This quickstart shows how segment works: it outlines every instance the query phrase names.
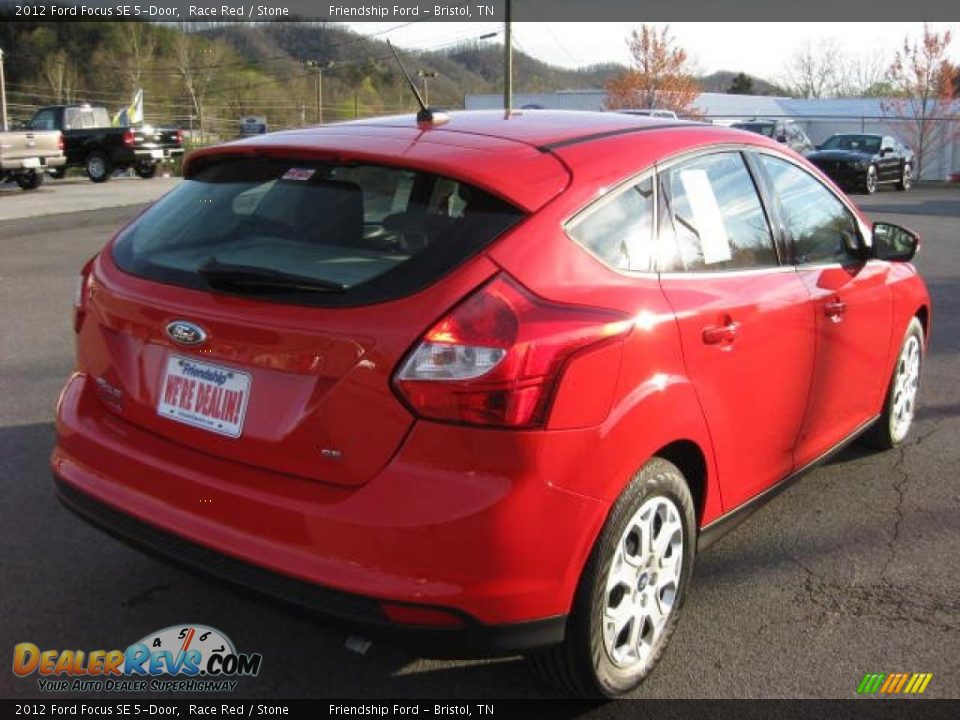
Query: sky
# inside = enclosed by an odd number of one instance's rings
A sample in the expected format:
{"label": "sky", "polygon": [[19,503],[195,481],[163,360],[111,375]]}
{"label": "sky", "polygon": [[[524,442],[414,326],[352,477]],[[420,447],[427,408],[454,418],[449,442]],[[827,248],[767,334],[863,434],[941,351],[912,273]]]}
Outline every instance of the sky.
{"label": "sky", "polygon": [[[671,32],[679,45],[685,48],[700,72],[708,74],[718,70],[742,71],[774,82],[782,75],[784,66],[793,52],[808,40],[815,44],[824,39],[834,39],[849,55],[884,54],[891,56],[901,46],[905,35],[918,39],[924,24],[905,22],[870,23],[715,23],[678,22],[670,24]],[[555,65],[574,67],[604,62],[628,63],[629,57],[625,40],[631,29],[639,27],[639,23],[514,23],[515,47],[537,58]],[[474,39],[487,32],[502,30],[502,23],[447,23],[425,22],[409,24],[384,34],[390,23],[346,23],[355,30],[367,34],[377,33],[380,39],[389,38],[400,47],[430,49],[460,40]],[[951,29],[955,34],[960,33],[960,23],[930,23],[935,30]],[[960,61],[960,38],[953,40],[953,61]],[[501,34],[489,42],[503,42]]]}

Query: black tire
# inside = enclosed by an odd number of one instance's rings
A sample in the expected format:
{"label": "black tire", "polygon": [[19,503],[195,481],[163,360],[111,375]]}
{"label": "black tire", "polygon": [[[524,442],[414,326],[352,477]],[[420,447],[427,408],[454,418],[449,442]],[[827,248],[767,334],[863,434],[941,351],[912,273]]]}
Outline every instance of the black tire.
{"label": "black tire", "polygon": [[110,179],[113,169],[108,159],[105,154],[99,151],[93,151],[85,158],[85,168],[87,175],[92,182],[97,183],[107,182]]}
{"label": "black tire", "polygon": [[57,167],[49,170],[49,174],[52,179],[60,180],[64,178],[66,174],[66,167]]}
{"label": "black tire", "polygon": [[156,174],[158,166],[156,163],[140,163],[135,168],[135,172],[141,179],[152,179]]}
{"label": "black tire", "polygon": [[912,169],[909,163],[905,163],[901,171],[900,178],[896,184],[896,189],[899,191],[908,191],[912,185]]}
{"label": "black tire", "polygon": [[34,190],[40,187],[44,180],[44,173],[39,170],[32,170],[32,171],[20,173],[16,177],[16,182],[20,188],[26,191]]}
{"label": "black tire", "polygon": [[872,164],[866,171],[863,182],[861,186],[861,190],[864,194],[871,195],[876,192],[878,184],[878,176],[876,167]]}
{"label": "black tire", "polygon": [[923,327],[919,319],[914,317],[909,324],[899,351],[897,361],[889,382],[882,413],[875,423],[861,437],[862,444],[877,450],[887,450],[901,445],[909,433],[915,414],[916,390],[915,385],[910,406],[910,417],[905,431],[898,425],[897,407],[899,396],[902,392],[898,386],[898,376],[902,371],[908,346],[912,342],[918,343],[917,385],[918,385],[923,363],[924,343],[924,334]]}
{"label": "black tire", "polygon": [[[581,576],[563,644],[537,651],[526,658],[535,676],[567,694],[587,698],[613,698],[635,689],[653,670],[663,653],[676,626],[691,573],[695,554],[696,530],[694,503],[685,478],[675,465],[660,458],[653,458],[634,477],[613,506]],[[681,565],[672,603],[659,635],[645,658],[628,667],[617,666],[606,646],[603,631],[604,613],[613,595],[607,589],[608,574],[623,540],[629,541],[630,535],[624,535],[636,514],[646,502],[656,499],[669,499],[677,513],[682,530]]]}

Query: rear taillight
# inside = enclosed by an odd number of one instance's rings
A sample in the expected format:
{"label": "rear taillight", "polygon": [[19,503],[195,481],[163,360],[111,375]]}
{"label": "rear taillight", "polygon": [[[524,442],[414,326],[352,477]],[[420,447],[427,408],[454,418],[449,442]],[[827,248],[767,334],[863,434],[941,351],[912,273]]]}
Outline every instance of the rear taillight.
{"label": "rear taillight", "polygon": [[65,150],[65,144],[64,139],[62,134],[61,133],[58,137],[58,148],[61,152]]}
{"label": "rear taillight", "polygon": [[183,145],[183,132],[180,128],[175,131],[175,141],[177,145]]}
{"label": "rear taillight", "polygon": [[544,425],[556,385],[570,356],[584,349],[626,334],[632,326],[626,316],[613,311],[559,304],[537,297],[503,273],[487,283],[435,324],[402,362],[393,380],[397,392],[418,416],[432,420],[479,425],[527,428]]}
{"label": "rear taillight", "polygon": [[135,144],[135,135],[133,131],[128,130],[124,133],[123,137],[123,141],[126,146],[131,147]]}
{"label": "rear taillight", "polygon": [[82,268],[79,276],[77,282],[73,306],[73,323],[75,332],[79,334],[87,309],[90,290],[92,269],[95,257],[87,261]]}

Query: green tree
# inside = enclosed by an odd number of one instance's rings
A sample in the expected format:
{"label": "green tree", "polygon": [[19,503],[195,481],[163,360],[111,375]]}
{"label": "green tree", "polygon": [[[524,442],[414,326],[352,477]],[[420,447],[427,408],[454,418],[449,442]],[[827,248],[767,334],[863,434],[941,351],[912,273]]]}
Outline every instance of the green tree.
{"label": "green tree", "polygon": [[741,71],[732,80],[727,92],[728,94],[745,95],[754,95],[755,91],[752,78]]}

